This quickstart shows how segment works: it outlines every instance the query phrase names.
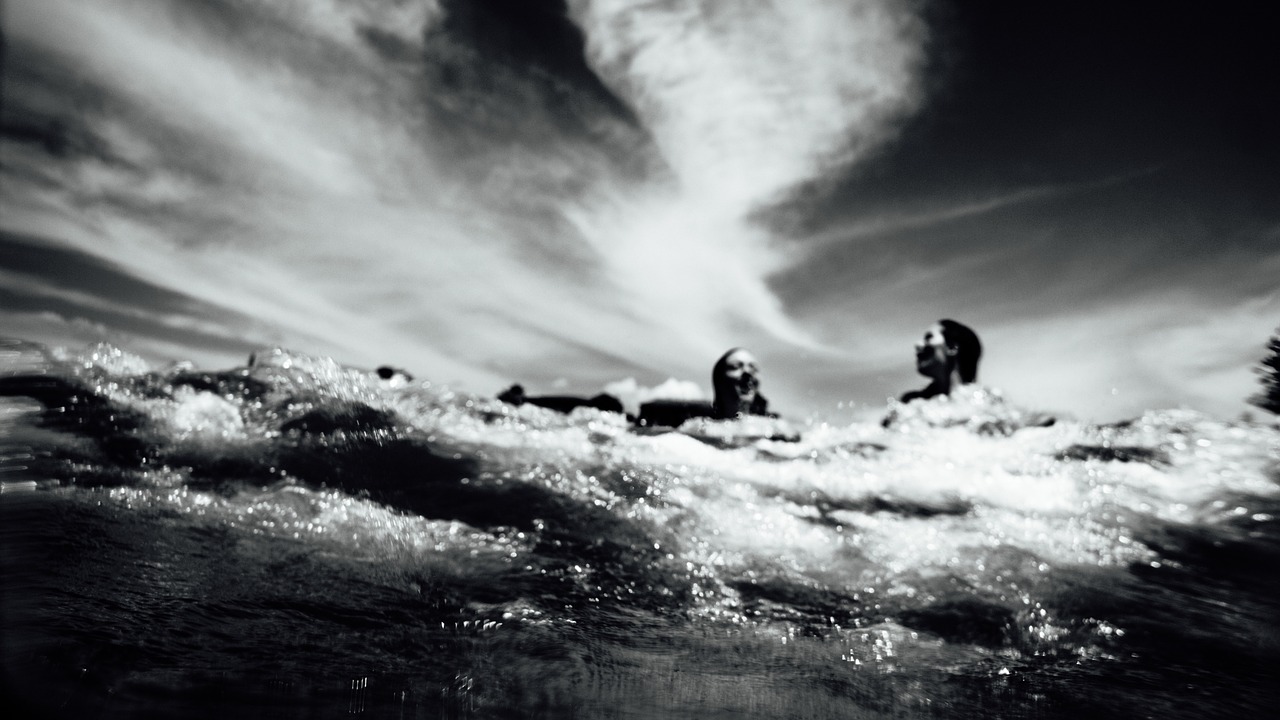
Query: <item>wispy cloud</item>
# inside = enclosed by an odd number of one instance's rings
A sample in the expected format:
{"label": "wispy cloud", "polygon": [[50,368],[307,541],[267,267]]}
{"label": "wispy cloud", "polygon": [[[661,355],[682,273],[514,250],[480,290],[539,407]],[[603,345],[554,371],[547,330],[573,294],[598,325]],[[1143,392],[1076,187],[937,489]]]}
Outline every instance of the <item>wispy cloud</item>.
{"label": "wispy cloud", "polygon": [[[0,275],[0,289],[31,301],[4,326],[29,329],[43,308],[61,318],[59,338],[120,322],[181,355],[179,329],[216,337],[222,329],[363,365],[392,362],[430,378],[494,391],[513,381],[567,383],[572,392],[630,376],[647,387],[670,377],[703,382],[710,364],[727,346],[747,344],[760,352],[775,407],[823,407],[829,398],[876,403],[916,383],[909,347],[926,324],[945,314],[973,323],[990,343],[984,378],[1038,404],[1129,411],[1139,402],[1221,405],[1248,377],[1237,345],[1275,322],[1275,217],[1243,189],[1187,168],[1147,167],[1125,174],[1028,172],[1016,182],[971,184],[928,166],[928,192],[899,177],[902,193],[839,194],[855,170],[888,146],[925,102],[929,39],[918,2],[822,0],[738,3],[619,0],[489,4],[461,0],[243,1],[46,0],[7,4],[2,228],[53,239],[108,262],[140,282],[181,293],[192,307],[168,313],[84,288]],[[761,221],[811,191],[827,199],[800,238]],[[1159,364],[1158,349],[1168,342],[1197,348]]]}
{"label": "wispy cloud", "polygon": [[[970,220],[1023,205],[1081,194],[1099,190],[1108,190],[1132,181],[1147,177],[1161,170],[1162,166],[1152,166],[1088,181],[1042,185],[998,192],[983,197],[944,201],[916,198],[910,199],[920,207],[912,209],[897,209],[885,208],[869,217],[864,217],[826,229],[814,235],[793,240],[808,254],[819,253],[834,246],[855,243],[861,240],[881,238],[904,232],[919,231],[962,220]],[[793,263],[802,262],[805,254],[799,253],[790,257]]]}
{"label": "wispy cloud", "polygon": [[0,312],[0,326],[11,336],[36,323],[43,325],[41,337],[73,338],[78,331],[88,339],[108,340],[114,332],[151,346],[157,341],[173,348],[186,347],[207,354],[244,356],[247,352],[268,342],[270,331],[250,317],[236,315],[221,308],[208,306],[178,291],[150,284],[90,255],[33,238],[25,238],[0,231],[0,297],[5,311]]}
{"label": "wispy cloud", "polygon": [[[59,109],[107,147],[107,152],[66,160],[59,192],[16,192],[6,200],[41,226],[89,218],[90,228],[67,239],[130,267],[137,274],[283,328],[285,337],[326,338],[325,347],[361,363],[387,354],[444,365],[463,379],[492,383],[495,369],[519,372],[521,357],[532,368],[572,347],[632,364],[612,371],[693,372],[743,336],[807,343],[763,280],[777,262],[765,231],[748,221],[749,211],[782,190],[856,158],[891,136],[896,122],[918,104],[922,31],[912,14],[890,2],[761,4],[730,14],[716,4],[573,3],[573,14],[587,35],[589,61],[642,125],[639,133],[626,130],[627,117],[580,105],[592,117],[557,120],[552,100],[564,85],[501,64],[484,65],[483,47],[446,22],[451,8],[404,2],[184,5],[52,0],[18,6],[10,19],[19,49],[58,58],[72,103]],[[86,90],[110,102],[81,110]],[[484,68],[462,86],[449,74]],[[540,134],[536,125],[568,123]]]}
{"label": "wispy cloud", "polygon": [[653,2],[649,0],[581,0],[572,4],[587,34],[591,60],[600,73],[643,117],[686,194],[711,205],[726,204],[739,213],[743,206],[766,201],[796,183],[814,178],[824,169],[854,161],[892,136],[900,119],[916,108],[922,99],[920,76],[923,64],[924,27],[908,4],[889,1],[852,3],[830,0],[781,3]]}

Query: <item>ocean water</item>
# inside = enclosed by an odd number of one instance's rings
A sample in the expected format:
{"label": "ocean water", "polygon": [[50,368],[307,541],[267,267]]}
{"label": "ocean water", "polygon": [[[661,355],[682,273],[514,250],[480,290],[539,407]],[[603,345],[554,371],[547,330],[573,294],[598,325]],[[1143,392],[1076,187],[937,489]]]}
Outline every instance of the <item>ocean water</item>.
{"label": "ocean water", "polygon": [[156,368],[110,345],[69,353],[11,340],[0,349],[0,497],[2,654],[6,717],[373,718],[1274,718],[1280,660],[1280,431],[1274,421],[1224,421],[1185,411],[1152,411],[1126,422],[1102,425],[1045,416],[981,388],[959,397],[874,409],[855,422],[790,419],[801,440],[785,443],[768,421],[690,426],[683,432],[637,431],[620,415],[582,408],[567,416],[527,405],[519,408],[424,381],[395,384],[331,361],[278,350],[260,352],[251,366],[206,372],[186,365]]}

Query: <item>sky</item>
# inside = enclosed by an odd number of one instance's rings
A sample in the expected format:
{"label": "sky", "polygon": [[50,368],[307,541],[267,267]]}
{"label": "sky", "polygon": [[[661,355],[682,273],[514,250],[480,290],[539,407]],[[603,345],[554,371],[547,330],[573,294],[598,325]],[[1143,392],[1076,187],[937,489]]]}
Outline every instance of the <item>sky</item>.
{"label": "sky", "polygon": [[3,0],[0,81],[0,335],[73,348],[105,340],[158,363],[186,359],[212,370],[240,365],[254,349],[279,346],[361,367],[396,364],[420,378],[487,395],[520,381],[529,394],[637,394],[674,378],[684,393],[710,393],[710,367],[727,348],[746,346],[761,358],[763,392],[784,416],[823,417],[882,409],[887,398],[926,384],[914,371],[912,344],[940,317],[973,326],[986,347],[978,379],[1020,406],[1105,422],[1160,408],[1189,408],[1232,419],[1260,387],[1254,370],[1280,320],[1280,142],[1275,131],[1280,60],[1260,3],[962,2],[886,0]]}

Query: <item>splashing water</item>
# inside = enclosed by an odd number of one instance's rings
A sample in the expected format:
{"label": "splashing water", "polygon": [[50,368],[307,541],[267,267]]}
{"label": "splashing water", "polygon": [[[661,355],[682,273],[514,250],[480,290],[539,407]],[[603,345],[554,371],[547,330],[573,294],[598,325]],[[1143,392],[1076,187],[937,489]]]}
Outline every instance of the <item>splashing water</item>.
{"label": "splashing water", "polygon": [[1222,422],[1187,412],[1151,412],[1124,424],[1094,425],[1023,412],[992,391],[890,407],[883,422],[801,423],[798,442],[773,441],[746,424],[658,434],[636,432],[621,415],[583,408],[566,417],[534,406],[515,407],[425,382],[394,387],[374,374],[279,350],[258,353],[250,366],[210,373],[184,365],[154,370],[122,350],[105,345],[74,356],[16,343],[6,350],[4,426],[5,666],[26,705],[61,716],[240,712],[267,703],[278,714],[351,711],[418,716],[764,717],[935,716],[1129,717],[1154,707],[1175,718],[1258,712],[1275,695],[1265,675],[1277,660],[1275,587],[1278,432],[1273,425]]}

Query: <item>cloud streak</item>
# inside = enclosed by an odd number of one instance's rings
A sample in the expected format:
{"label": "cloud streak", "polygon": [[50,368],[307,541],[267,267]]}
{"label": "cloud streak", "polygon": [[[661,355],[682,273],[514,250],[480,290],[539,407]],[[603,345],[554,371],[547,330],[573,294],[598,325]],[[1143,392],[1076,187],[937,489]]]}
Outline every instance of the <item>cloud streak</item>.
{"label": "cloud streak", "polygon": [[596,376],[622,371],[689,372],[744,336],[808,342],[763,281],[777,262],[766,232],[749,221],[749,212],[790,186],[852,161],[890,136],[895,122],[919,102],[920,27],[890,2],[758,4],[734,15],[705,4],[574,3],[573,16],[587,35],[588,60],[618,100],[601,87],[595,101],[572,100],[578,117],[557,116],[557,101],[590,85],[591,77],[546,77],[573,64],[542,49],[498,48],[517,55],[503,62],[484,26],[494,17],[469,18],[461,5],[374,2],[308,5],[80,3],[53,0],[16,6],[11,22],[20,50],[64,67],[62,82],[108,100],[92,108],[54,107],[45,114],[67,117],[102,151],[61,161],[51,190],[22,189],[5,199],[39,231],[60,222],[87,225],[67,240],[133,269],[141,278],[182,288],[209,303],[279,326],[284,338],[325,338],[324,348],[363,363],[382,355],[447,365],[460,379],[484,382],[578,346],[632,365],[593,369]]}
{"label": "cloud streak", "polygon": [[[1130,137],[1131,128],[1052,127],[1052,118],[1094,118],[1088,107],[1070,108],[1072,90],[1012,85],[1036,74],[1000,59],[960,103],[937,102],[938,18],[922,19],[923,4],[901,1],[446,0],[248,1],[43,0],[8,4],[0,228],[70,247],[146,285],[175,291],[192,304],[175,314],[147,307],[153,300],[76,287],[77,278],[0,273],[0,287],[25,308],[3,320],[8,331],[31,329],[44,310],[66,320],[50,338],[123,326],[180,355],[184,342],[217,352],[221,334],[327,354],[354,365],[401,364],[421,376],[489,392],[515,382],[587,393],[628,375],[647,387],[673,377],[704,382],[710,363],[729,345],[750,345],[763,359],[776,406],[827,410],[833,398],[874,404],[915,384],[908,348],[924,325],[949,314],[977,326],[991,350],[985,378],[1034,403],[1120,414],[1146,403],[1228,407],[1217,395],[1239,393],[1247,349],[1234,346],[1274,322],[1277,208],[1256,190],[1276,175],[1267,168],[1167,151],[1176,131],[1150,144],[1166,154],[1106,163],[1115,148],[1090,146],[1071,167],[1043,164],[1076,151],[1063,137]],[[1194,344],[1184,360],[1137,372],[1165,342]],[[1008,89],[1057,103],[1052,117],[1020,108]],[[1028,51],[1023,40],[1013,46],[1044,64],[1058,55]],[[1240,332],[1214,331],[1214,317],[1230,318]],[[1094,82],[1079,97],[1116,97]],[[231,344],[225,359],[239,361],[244,348]],[[1034,369],[1057,365],[1050,384]],[[178,326],[209,337],[172,335]]]}

